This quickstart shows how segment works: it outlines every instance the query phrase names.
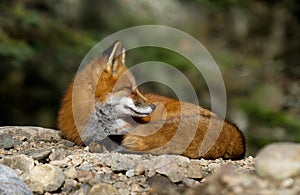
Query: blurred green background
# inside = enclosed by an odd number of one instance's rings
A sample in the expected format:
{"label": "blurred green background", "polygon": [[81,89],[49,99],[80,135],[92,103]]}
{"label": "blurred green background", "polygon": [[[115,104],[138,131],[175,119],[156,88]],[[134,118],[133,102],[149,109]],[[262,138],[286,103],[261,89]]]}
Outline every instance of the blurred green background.
{"label": "blurred green background", "polygon": [[[300,141],[300,64],[299,59],[300,45],[300,10],[299,1],[295,0],[272,1],[228,0],[221,1],[197,0],[175,0],[153,1],[143,0],[136,1],[130,0],[114,0],[108,1],[86,0],[26,0],[22,1],[12,0],[1,0],[0,8],[0,125],[35,125],[56,128],[57,113],[64,91],[76,72],[85,54],[98,42],[103,38],[115,32],[132,26],[148,24],[157,24],[171,26],[188,33],[195,37],[210,51],[220,68],[223,75],[226,87],[228,100],[228,118],[238,124],[247,137],[248,154],[255,154],[256,150],[269,142],[278,141]],[[128,52],[129,64],[152,60],[167,62],[180,69],[192,82],[197,92],[200,104],[207,108],[210,108],[210,99],[206,85],[192,65],[184,58],[167,50],[151,48],[143,48]],[[165,94],[169,93],[164,87],[157,85],[152,85],[148,90]]]}

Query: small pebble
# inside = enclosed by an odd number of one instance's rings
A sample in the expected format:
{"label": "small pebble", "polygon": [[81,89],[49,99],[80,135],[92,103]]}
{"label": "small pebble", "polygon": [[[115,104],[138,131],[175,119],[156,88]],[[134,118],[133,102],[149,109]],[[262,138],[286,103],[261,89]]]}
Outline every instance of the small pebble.
{"label": "small pebble", "polygon": [[95,175],[92,171],[80,170],[81,171],[77,171],[77,178],[79,182],[84,183],[88,183],[91,179],[95,178]]}
{"label": "small pebble", "polygon": [[283,188],[287,188],[291,187],[294,183],[294,179],[292,178],[286,178],[288,179],[284,179],[280,184],[280,187]]}
{"label": "small pebble", "polygon": [[49,191],[49,192],[57,190],[63,183],[65,179],[65,177],[62,170],[61,169],[56,167],[49,164],[44,164],[46,165],[39,165],[34,167],[30,173],[29,177],[31,182],[40,182],[43,186],[45,191]]}
{"label": "small pebble", "polygon": [[133,185],[132,183],[130,187],[132,192],[139,192],[143,189],[142,188],[139,184],[135,183],[133,183]]}
{"label": "small pebble", "polygon": [[63,191],[68,193],[74,190],[78,183],[76,180],[70,179],[65,179],[65,180],[62,190]]}
{"label": "small pebble", "polygon": [[127,170],[125,175],[128,177],[133,177],[135,174],[133,169],[129,169],[128,172]]}
{"label": "small pebble", "polygon": [[67,150],[66,150],[62,148],[57,148],[56,150],[55,148],[49,157],[50,160],[52,161],[57,160],[61,160],[65,159],[68,154]]}
{"label": "small pebble", "polygon": [[118,191],[114,186],[110,184],[101,183],[99,184],[98,184],[92,187],[89,192],[89,195],[100,195],[98,194],[105,195],[118,195],[119,193]]}
{"label": "small pebble", "polygon": [[64,174],[67,179],[75,179],[77,176],[77,172],[75,168],[76,167],[69,167],[71,168],[67,168],[64,172]]}
{"label": "small pebble", "polygon": [[196,180],[189,178],[184,178],[182,182],[183,182],[183,184],[187,185],[189,187],[194,188],[200,185],[200,182]]}
{"label": "small pebble", "polygon": [[83,162],[83,158],[79,155],[70,155],[66,158],[70,159],[70,161],[72,165],[72,166],[76,167],[82,163]]}
{"label": "small pebble", "polygon": [[36,194],[43,194],[44,192],[44,186],[41,182],[35,181],[33,181],[29,183],[29,187],[32,192]]}
{"label": "small pebble", "polygon": [[0,134],[0,148],[7,149],[9,149],[14,148],[15,142],[15,141],[12,135],[6,134]]}
{"label": "small pebble", "polygon": [[145,171],[145,170],[144,166],[143,166],[139,164],[134,168],[134,174],[137,175],[142,175]]}

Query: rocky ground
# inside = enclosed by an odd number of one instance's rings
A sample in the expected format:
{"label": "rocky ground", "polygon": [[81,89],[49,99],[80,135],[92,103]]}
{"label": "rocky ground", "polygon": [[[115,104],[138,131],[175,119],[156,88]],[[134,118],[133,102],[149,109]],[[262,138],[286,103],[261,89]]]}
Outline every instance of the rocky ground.
{"label": "rocky ground", "polygon": [[250,156],[242,160],[236,161],[218,159],[214,160],[207,160],[201,159],[195,160],[176,155],[167,155],[155,156],[147,154],[142,155],[111,153],[89,153],[89,148],[76,146],[71,142],[61,139],[58,131],[50,129],[35,127],[0,127],[0,194],[99,194],[220,194],[280,194],[285,195],[300,194],[300,145],[295,143],[279,143],[268,145],[259,152],[256,158]]}

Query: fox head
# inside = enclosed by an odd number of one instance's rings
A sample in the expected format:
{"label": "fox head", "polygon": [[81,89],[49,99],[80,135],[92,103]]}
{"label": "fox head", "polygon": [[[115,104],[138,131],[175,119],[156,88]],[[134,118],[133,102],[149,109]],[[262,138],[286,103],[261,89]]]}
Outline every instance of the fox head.
{"label": "fox head", "polygon": [[139,92],[135,79],[125,65],[125,51],[122,47],[120,42],[116,42],[95,59],[93,60],[77,73],[65,94],[59,114],[58,123],[59,127],[62,131],[62,136],[73,141],[77,144],[87,144],[94,140],[101,140],[110,135],[122,135],[132,130],[132,122],[131,117],[140,119],[151,118],[149,115],[154,111],[155,107]]}
{"label": "fox head", "polygon": [[137,87],[136,82],[134,77],[125,65],[125,49],[121,45],[121,43],[117,41],[101,54],[98,60],[100,65],[103,66],[99,78],[95,93],[96,103],[100,104],[100,106],[106,104],[104,105],[110,106],[113,115],[117,118],[126,116],[141,117],[145,117],[154,111],[155,107],[153,104],[149,103],[147,99],[140,93]]}

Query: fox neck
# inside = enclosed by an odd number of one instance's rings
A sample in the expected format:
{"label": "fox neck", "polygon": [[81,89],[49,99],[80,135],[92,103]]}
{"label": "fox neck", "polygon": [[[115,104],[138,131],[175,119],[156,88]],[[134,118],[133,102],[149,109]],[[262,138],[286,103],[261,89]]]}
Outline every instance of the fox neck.
{"label": "fox neck", "polygon": [[125,121],[126,116],[124,115],[123,117],[118,114],[114,108],[115,108],[115,106],[111,104],[111,100],[106,102],[101,102],[103,103],[97,102],[95,104],[95,109],[91,115],[87,124],[85,127],[85,130],[81,136],[85,143],[86,144],[87,144],[93,141],[100,141],[102,140],[109,135],[122,135],[129,132],[131,129],[131,125]]}

